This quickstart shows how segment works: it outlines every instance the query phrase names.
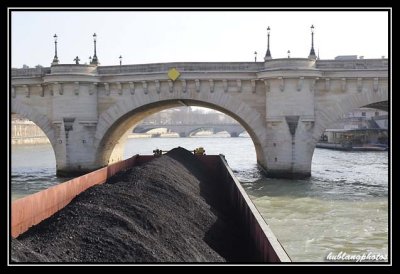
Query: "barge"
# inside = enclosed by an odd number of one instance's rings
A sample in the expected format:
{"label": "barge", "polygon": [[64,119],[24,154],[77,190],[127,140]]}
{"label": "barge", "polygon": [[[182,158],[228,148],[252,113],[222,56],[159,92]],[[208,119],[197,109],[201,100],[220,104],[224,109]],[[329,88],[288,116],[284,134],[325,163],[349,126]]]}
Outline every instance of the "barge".
{"label": "barge", "polygon": [[376,144],[352,145],[354,144],[350,143],[326,143],[320,142],[322,143],[317,143],[316,147],[319,148],[323,148],[336,150],[349,151],[388,151],[388,147],[386,145]]}
{"label": "barge", "polygon": [[[241,233],[246,240],[250,248],[249,253],[253,258],[249,261],[254,262],[265,262],[272,263],[289,262],[291,261],[289,257],[240,184],[227,163],[223,155],[202,155],[199,153],[195,153],[195,157],[204,165],[206,172],[216,179],[215,181],[219,186],[220,193],[216,193],[227,200],[229,209],[237,218],[240,221]],[[116,175],[121,171],[150,162],[160,155],[136,155],[128,159],[108,166],[39,192],[17,200],[12,203],[11,214],[11,236],[15,238],[57,213],[66,206],[78,195],[93,186],[105,183],[106,181]]]}
{"label": "barge", "polygon": [[367,128],[365,129],[327,129],[321,137],[319,141],[316,145],[317,148],[324,148],[337,150],[350,151],[388,151],[388,131],[385,129]]}

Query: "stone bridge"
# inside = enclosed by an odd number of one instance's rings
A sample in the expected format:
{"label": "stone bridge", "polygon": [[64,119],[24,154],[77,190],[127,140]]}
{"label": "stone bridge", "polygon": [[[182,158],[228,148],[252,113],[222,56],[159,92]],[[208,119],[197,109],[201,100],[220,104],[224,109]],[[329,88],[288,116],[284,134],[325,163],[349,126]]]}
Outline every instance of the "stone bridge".
{"label": "stone bridge", "polygon": [[131,128],[145,117],[165,109],[183,105],[206,107],[220,111],[236,119],[250,135],[254,144],[259,165],[265,169],[267,176],[296,178],[311,176],[311,162],[315,146],[325,129],[344,114],[355,108],[373,104],[385,108],[388,104],[388,59],[318,60],[312,58],[267,59],[263,62],[191,63],[167,63],[113,66],[82,65],[76,64],[54,64],[50,67],[30,69],[12,69],[11,74],[10,92],[12,113],[17,113],[37,124],[47,134],[55,153],[58,175],[71,175],[90,171],[122,159],[125,140]]}
{"label": "stone bridge", "polygon": [[238,137],[241,133],[246,131],[241,125],[237,123],[227,124],[160,124],[142,123],[134,127],[133,133],[144,133],[154,129],[161,128],[165,128],[170,131],[178,133],[180,137],[187,137],[200,131],[205,130],[212,130],[213,134],[220,132],[226,131],[233,137]]}

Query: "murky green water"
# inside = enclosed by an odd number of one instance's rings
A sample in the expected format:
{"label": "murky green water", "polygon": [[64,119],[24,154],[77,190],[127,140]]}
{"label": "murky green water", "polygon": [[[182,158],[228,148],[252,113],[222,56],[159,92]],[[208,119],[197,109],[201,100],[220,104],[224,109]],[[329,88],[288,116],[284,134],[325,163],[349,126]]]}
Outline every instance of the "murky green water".
{"label": "murky green water", "polygon": [[[388,152],[346,152],[318,149],[314,153],[311,179],[297,180],[269,179],[264,177],[257,167],[254,147],[250,138],[147,138],[145,139],[129,139],[126,146],[126,158],[134,154],[151,154],[153,149],[158,148],[166,150],[179,146],[192,150],[196,147],[203,146],[208,154],[223,154],[257,207],[293,261],[324,261],[327,254],[343,252],[357,254],[372,252],[386,255],[388,251]],[[13,199],[35,192],[61,182],[55,176],[55,159],[50,145],[38,145],[34,146],[16,146],[12,148],[12,195]]]}

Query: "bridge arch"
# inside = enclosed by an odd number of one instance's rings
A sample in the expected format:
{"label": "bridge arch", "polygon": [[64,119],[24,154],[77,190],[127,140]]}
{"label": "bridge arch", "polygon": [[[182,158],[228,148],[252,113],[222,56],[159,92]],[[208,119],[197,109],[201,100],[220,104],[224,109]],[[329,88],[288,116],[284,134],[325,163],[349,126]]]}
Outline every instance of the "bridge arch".
{"label": "bridge arch", "polygon": [[184,124],[144,124],[140,123],[140,124],[134,127],[133,132],[136,133],[146,133],[152,130],[157,129],[166,129],[171,132],[187,137],[196,135],[199,132],[203,130],[211,130],[214,134],[222,132],[226,132],[226,133],[231,135],[231,137],[238,137],[242,133],[247,132],[241,125],[237,124],[190,124],[192,125]]}
{"label": "bridge arch", "polygon": [[227,130],[226,128],[220,127],[222,128],[218,127],[215,127],[214,129],[214,133],[224,132],[224,131],[231,135],[231,137],[237,137],[241,134],[245,132],[246,132],[246,130],[242,128],[243,129],[235,130]]}
{"label": "bridge arch", "polygon": [[45,134],[49,140],[52,146],[54,151],[56,142],[55,138],[55,134],[51,123],[49,119],[44,115],[40,113],[32,107],[16,100],[12,100],[11,107],[11,112],[19,115],[35,123]]}
{"label": "bridge arch", "polygon": [[57,140],[56,135],[51,122],[48,117],[42,114],[34,108],[17,100],[12,100],[11,105],[11,113],[20,115],[22,117],[31,121],[42,130],[48,139],[52,147],[56,162],[56,168],[61,165],[64,160],[65,151],[62,151],[63,148],[57,146]]}
{"label": "bridge arch", "polygon": [[258,162],[263,166],[267,166],[265,152],[262,145],[265,140],[266,132],[265,122],[260,113],[243,102],[238,100],[227,94],[221,93],[214,93],[204,98],[192,99],[179,96],[163,98],[156,98],[149,96],[143,96],[141,100],[125,100],[118,103],[111,107],[100,115],[95,137],[95,147],[97,147],[96,159],[101,166],[120,160],[123,154],[125,139],[131,128],[142,119],[150,115],[165,109],[184,105],[205,107],[217,110],[232,117],[236,120],[246,129],[253,141],[255,148]]}
{"label": "bridge arch", "polygon": [[188,136],[193,136],[197,134],[197,133],[202,131],[203,130],[214,130],[214,128],[212,127],[194,127],[188,132]]}
{"label": "bridge arch", "polygon": [[331,125],[340,119],[346,114],[354,109],[362,107],[373,107],[375,104],[380,109],[387,111],[388,102],[389,100],[388,96],[388,92],[383,89],[374,92],[371,88],[362,93],[357,93],[347,94],[339,99],[334,100],[330,100],[329,103],[321,104],[316,104],[315,114],[316,120],[314,132],[312,138],[313,144],[316,145],[324,131]]}
{"label": "bridge arch", "polygon": [[136,133],[147,133],[152,130],[158,129],[162,129],[164,128],[168,129],[168,127],[167,126],[163,127],[159,126],[156,126],[152,127],[147,127],[143,129],[144,128],[139,128],[139,129],[136,127],[135,127],[133,132]]}

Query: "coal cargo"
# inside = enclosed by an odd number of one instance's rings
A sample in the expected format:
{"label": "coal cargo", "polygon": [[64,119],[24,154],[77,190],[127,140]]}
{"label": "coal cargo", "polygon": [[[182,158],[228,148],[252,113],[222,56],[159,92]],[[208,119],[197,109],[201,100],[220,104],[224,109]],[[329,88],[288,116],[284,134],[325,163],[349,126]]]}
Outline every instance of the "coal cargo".
{"label": "coal cargo", "polygon": [[221,189],[219,189],[218,179],[206,172],[205,167],[192,153],[182,148],[176,148],[166,154],[147,163],[121,172],[112,177],[104,184],[95,186],[78,195],[69,205],[29,230],[11,242],[11,261],[16,262],[77,262],[81,263],[100,262],[104,263],[111,262],[145,263],[166,262],[249,262],[254,258],[240,223],[230,211]]}

